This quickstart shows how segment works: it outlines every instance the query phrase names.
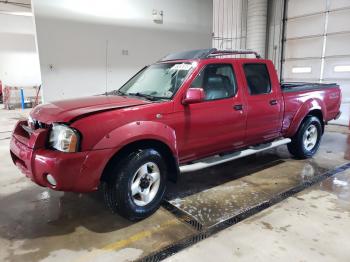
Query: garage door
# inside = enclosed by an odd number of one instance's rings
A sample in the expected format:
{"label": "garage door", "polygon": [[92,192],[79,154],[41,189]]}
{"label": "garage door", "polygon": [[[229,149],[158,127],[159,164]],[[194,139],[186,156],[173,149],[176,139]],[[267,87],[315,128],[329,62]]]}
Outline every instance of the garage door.
{"label": "garage door", "polygon": [[303,81],[326,82],[335,82],[340,85],[343,94],[341,111],[343,112],[342,117],[335,122],[346,125],[349,123],[350,101],[350,0],[287,0],[287,17],[284,47],[283,76],[283,81]]}

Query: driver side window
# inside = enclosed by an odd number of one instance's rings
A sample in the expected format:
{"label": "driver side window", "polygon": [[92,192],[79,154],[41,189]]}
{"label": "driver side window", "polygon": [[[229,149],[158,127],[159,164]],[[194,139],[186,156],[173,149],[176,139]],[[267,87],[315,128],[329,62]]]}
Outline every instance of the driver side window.
{"label": "driver side window", "polygon": [[210,64],[205,67],[197,76],[191,84],[190,88],[203,88],[206,95],[204,100],[214,100],[227,98],[232,97],[236,94],[236,81],[231,64]]}

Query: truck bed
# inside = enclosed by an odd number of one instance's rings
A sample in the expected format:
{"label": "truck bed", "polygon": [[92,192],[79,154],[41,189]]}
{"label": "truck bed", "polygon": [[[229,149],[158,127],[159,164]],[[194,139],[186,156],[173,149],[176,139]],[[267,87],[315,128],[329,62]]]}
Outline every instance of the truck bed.
{"label": "truck bed", "polygon": [[[289,127],[295,119],[301,120],[307,112],[306,108],[311,108],[313,103],[316,103],[321,110],[322,117],[325,123],[338,117],[340,113],[339,110],[341,99],[341,92],[339,86],[335,83],[329,83],[325,84],[317,83],[291,82],[283,82],[281,84],[284,101],[284,113],[283,126],[282,130],[287,132],[286,138],[289,134],[294,134],[298,125],[293,128]],[[298,113],[304,115],[301,118]]]}
{"label": "truck bed", "polygon": [[339,86],[335,83],[318,83],[300,82],[285,82],[281,83],[282,92],[295,92],[311,90],[323,89],[330,88],[338,88]]}

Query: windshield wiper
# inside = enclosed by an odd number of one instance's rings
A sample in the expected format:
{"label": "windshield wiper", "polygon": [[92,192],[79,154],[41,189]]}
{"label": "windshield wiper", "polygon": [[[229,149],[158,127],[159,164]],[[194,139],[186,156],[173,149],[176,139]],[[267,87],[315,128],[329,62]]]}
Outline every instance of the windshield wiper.
{"label": "windshield wiper", "polygon": [[151,95],[141,93],[137,92],[138,93],[129,93],[125,95],[135,96],[142,97],[148,99],[152,101],[155,101],[163,99],[165,100],[169,100],[169,98],[163,97],[159,97]]}
{"label": "windshield wiper", "polygon": [[114,90],[114,93],[121,96],[125,96],[126,94],[123,92],[119,90]]}

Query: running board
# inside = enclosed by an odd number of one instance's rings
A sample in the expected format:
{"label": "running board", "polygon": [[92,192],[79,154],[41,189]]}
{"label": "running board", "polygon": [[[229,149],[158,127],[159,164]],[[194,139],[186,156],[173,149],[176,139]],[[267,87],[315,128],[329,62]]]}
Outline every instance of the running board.
{"label": "running board", "polygon": [[291,142],[291,138],[283,138],[285,139],[276,140],[270,143],[258,145],[241,151],[239,151],[222,156],[217,155],[199,160],[194,162],[190,164],[180,166],[180,172],[183,173],[191,172],[199,170],[227,162],[244,157],[279,146],[287,144]]}

